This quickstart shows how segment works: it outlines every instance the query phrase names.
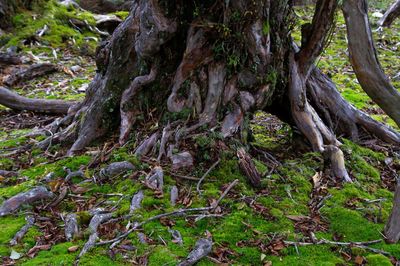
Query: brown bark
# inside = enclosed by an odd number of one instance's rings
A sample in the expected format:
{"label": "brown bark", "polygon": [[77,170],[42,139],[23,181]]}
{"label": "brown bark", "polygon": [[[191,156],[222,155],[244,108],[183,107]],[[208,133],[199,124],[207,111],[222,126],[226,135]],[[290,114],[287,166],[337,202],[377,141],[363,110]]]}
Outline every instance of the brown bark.
{"label": "brown bark", "polygon": [[381,26],[386,27],[390,27],[395,19],[397,19],[400,15],[400,0],[396,0],[389,8],[385,13],[383,17],[379,20],[378,24]]}
{"label": "brown bark", "polygon": [[377,57],[369,22],[367,4],[366,0],[345,0],[342,7],[346,22],[350,60],[358,80],[364,90],[371,98],[375,102],[384,110],[386,114],[392,118],[400,128],[400,110],[399,106],[400,100],[400,94],[392,85],[384,73],[380,65]]}

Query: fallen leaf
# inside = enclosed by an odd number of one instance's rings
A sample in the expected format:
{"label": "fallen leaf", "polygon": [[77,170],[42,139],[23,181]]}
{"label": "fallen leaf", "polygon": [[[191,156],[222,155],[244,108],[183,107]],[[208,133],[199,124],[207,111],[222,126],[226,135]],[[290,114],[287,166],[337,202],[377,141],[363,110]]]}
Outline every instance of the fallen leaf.
{"label": "fallen leaf", "polygon": [[20,259],[22,255],[14,250],[12,249],[10,257],[10,259],[15,260],[16,260]]}

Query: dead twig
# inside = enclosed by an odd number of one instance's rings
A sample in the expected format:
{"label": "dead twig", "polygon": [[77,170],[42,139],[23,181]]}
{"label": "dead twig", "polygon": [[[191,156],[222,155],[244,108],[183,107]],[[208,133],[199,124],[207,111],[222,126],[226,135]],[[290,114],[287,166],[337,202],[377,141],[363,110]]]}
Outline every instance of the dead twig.
{"label": "dead twig", "polygon": [[202,194],[200,188],[201,183],[202,183],[208,174],[220,163],[220,159],[218,159],[205,173],[200,179],[197,184],[196,188],[200,196]]}

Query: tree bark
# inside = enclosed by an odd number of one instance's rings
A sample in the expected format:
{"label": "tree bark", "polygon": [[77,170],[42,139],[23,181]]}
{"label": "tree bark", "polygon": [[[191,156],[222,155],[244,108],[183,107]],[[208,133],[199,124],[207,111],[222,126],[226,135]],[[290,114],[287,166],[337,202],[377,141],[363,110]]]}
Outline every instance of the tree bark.
{"label": "tree bark", "polygon": [[399,183],[396,187],[393,203],[392,211],[385,227],[384,233],[386,238],[386,242],[391,243],[396,243],[399,241],[400,237],[400,186]]}
{"label": "tree bark", "polygon": [[397,19],[400,15],[400,0],[396,0],[385,13],[383,17],[379,20],[378,24],[383,27],[390,27],[396,18]]}
{"label": "tree bark", "polygon": [[346,22],[349,51],[350,55],[350,60],[358,80],[364,90],[371,98],[375,102],[384,110],[386,114],[392,118],[400,128],[400,110],[399,106],[400,100],[400,94],[392,85],[384,73],[381,67],[377,57],[369,22],[367,3],[365,0],[345,0],[342,7]]}

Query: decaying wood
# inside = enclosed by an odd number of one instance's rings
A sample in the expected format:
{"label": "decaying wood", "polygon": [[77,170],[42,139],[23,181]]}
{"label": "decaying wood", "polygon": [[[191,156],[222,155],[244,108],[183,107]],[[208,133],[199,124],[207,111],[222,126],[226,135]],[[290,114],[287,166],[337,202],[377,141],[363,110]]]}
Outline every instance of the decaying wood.
{"label": "decaying wood", "polygon": [[77,103],[59,100],[35,99],[27,98],[19,95],[15,93],[4,87],[0,87],[0,104],[12,109],[20,111],[24,110],[36,112],[47,113],[63,114],[67,114],[70,107]]}
{"label": "decaying wood", "polygon": [[382,69],[377,56],[369,21],[367,4],[366,0],[346,0],[343,4],[342,8],[346,22],[348,43],[350,59],[352,65],[357,78],[362,88],[374,102],[382,108],[388,116],[390,116],[400,127],[400,110],[399,106],[400,98],[400,92],[392,85]]}
{"label": "decaying wood", "polygon": [[25,192],[23,192],[18,194],[3,202],[3,203],[0,207],[0,217],[3,216],[7,215],[17,210],[23,205],[27,204],[31,204],[35,202],[40,200],[44,200],[52,198],[54,196],[52,192],[48,191],[46,187],[40,186]]}
{"label": "decaying wood", "polygon": [[254,163],[252,160],[250,155],[246,152],[244,148],[239,148],[237,152],[237,156],[239,160],[239,166],[241,170],[245,175],[253,186],[258,188],[261,184],[261,176],[257,169],[256,168]]}
{"label": "decaying wood", "polygon": [[384,232],[386,238],[386,242],[391,243],[397,243],[400,239],[400,184],[397,184],[395,192],[393,201],[393,205],[391,213],[385,227]]}
{"label": "decaying wood", "polygon": [[179,196],[179,191],[177,187],[176,186],[172,186],[170,192],[170,202],[172,206],[175,206],[176,204],[176,202]]}
{"label": "decaying wood", "polygon": [[10,242],[10,245],[13,246],[17,245],[22,239],[28,231],[34,224],[35,222],[35,218],[32,216],[28,216],[24,219],[26,220],[26,224],[18,231]]}
{"label": "decaying wood", "polygon": [[146,177],[146,183],[150,188],[155,189],[161,191],[163,190],[164,180],[164,173],[162,167],[156,165]]}
{"label": "decaying wood", "polygon": [[176,154],[175,154],[170,157],[172,164],[172,169],[174,170],[178,170],[182,168],[189,168],[193,166],[193,157],[190,153],[186,151],[187,152],[183,152]]}
{"label": "decaying wood", "polygon": [[381,26],[386,27],[390,27],[395,19],[397,19],[400,15],[400,0],[396,0],[385,13],[383,17],[379,20],[378,24]]}
{"label": "decaying wood", "polygon": [[139,145],[134,154],[136,156],[145,156],[153,149],[155,144],[156,144],[158,137],[159,134],[157,132],[153,134]]}
{"label": "decaying wood", "polygon": [[202,238],[197,241],[194,248],[189,254],[187,258],[177,265],[181,266],[188,266],[196,264],[198,261],[205,257],[211,252],[213,243],[211,239]]}
{"label": "decaying wood", "polygon": [[17,72],[10,75],[4,82],[6,85],[11,86],[15,85],[23,81],[28,81],[41,76],[55,72],[59,69],[56,65],[48,63],[41,63],[39,64],[35,64],[25,69],[23,69]]}
{"label": "decaying wood", "polygon": [[90,249],[94,247],[98,238],[98,233],[97,231],[99,226],[103,223],[111,219],[113,215],[112,213],[104,213],[102,214],[95,214],[92,218],[89,224],[88,229],[90,235],[88,240],[75,260],[75,265],[79,264],[79,261],[82,256],[87,253]]}
{"label": "decaying wood", "polygon": [[78,216],[74,213],[70,213],[72,214],[68,214],[65,218],[65,227],[64,232],[65,230],[65,236],[67,241],[71,241],[79,232],[79,227],[77,217]]}
{"label": "decaying wood", "polygon": [[104,168],[100,170],[99,176],[102,178],[111,178],[126,172],[130,170],[134,170],[135,168],[133,164],[127,161],[122,161],[124,162],[115,162],[110,164]]}
{"label": "decaying wood", "polygon": [[137,210],[141,208],[141,203],[144,197],[144,193],[141,190],[135,194],[132,198],[130,208],[129,214],[131,215],[132,214]]}

